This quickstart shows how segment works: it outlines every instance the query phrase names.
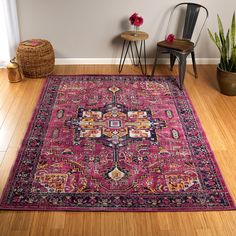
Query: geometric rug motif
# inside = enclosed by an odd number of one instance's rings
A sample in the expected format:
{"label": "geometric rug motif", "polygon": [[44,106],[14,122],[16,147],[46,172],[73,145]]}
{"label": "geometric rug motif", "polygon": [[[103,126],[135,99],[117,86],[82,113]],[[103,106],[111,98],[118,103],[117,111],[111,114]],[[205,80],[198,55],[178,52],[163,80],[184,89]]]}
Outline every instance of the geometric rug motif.
{"label": "geometric rug motif", "polygon": [[31,210],[60,210],[83,211],[183,211],[228,210],[235,209],[235,205],[225,184],[198,118],[190,101],[185,91],[179,90],[174,77],[159,77],[149,78],[144,76],[80,75],[76,76],[52,76],[48,77],[24,139],[0,202],[0,209]]}

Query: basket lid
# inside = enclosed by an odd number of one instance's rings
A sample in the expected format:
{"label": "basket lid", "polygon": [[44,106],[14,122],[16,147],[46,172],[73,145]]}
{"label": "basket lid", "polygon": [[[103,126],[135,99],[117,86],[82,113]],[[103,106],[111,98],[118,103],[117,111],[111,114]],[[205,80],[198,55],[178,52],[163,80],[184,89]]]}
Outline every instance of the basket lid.
{"label": "basket lid", "polygon": [[38,46],[42,45],[44,43],[43,40],[39,39],[30,39],[32,40],[27,40],[20,43],[20,45],[25,46],[35,47]]}

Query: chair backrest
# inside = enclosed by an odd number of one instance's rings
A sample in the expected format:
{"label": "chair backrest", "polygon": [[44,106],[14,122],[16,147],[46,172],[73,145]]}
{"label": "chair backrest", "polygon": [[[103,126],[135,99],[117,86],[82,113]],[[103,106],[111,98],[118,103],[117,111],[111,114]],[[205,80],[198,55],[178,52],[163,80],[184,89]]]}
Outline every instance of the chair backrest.
{"label": "chair backrest", "polygon": [[209,14],[207,8],[199,4],[194,3],[184,2],[185,3],[180,3],[175,6],[172,11],[170,17],[167,28],[167,31],[172,21],[172,18],[174,13],[177,9],[178,8],[185,6],[186,6],[186,9],[184,22],[183,29],[182,38],[185,39],[191,40],[196,24],[196,23],[198,19],[199,13],[201,9],[205,11],[205,18],[204,18],[198,34],[196,38],[197,38],[195,44],[196,45],[200,37],[201,32],[204,26]]}

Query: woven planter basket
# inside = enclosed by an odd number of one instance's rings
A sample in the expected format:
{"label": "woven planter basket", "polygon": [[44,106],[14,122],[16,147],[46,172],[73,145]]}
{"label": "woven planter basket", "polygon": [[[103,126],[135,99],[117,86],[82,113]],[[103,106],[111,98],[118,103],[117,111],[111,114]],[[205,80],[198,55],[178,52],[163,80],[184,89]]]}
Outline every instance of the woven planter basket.
{"label": "woven planter basket", "polygon": [[52,46],[50,42],[46,40],[40,39],[34,39],[30,40],[24,41],[20,43],[17,49],[17,60],[20,66],[25,77],[33,78],[40,77],[44,77],[52,73],[54,69],[55,59],[54,51]]}

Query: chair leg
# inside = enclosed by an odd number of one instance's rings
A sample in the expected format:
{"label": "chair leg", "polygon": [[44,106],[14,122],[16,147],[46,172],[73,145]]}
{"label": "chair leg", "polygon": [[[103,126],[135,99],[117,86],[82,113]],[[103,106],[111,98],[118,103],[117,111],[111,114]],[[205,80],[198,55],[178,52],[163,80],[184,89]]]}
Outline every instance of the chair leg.
{"label": "chair leg", "polygon": [[179,63],[179,87],[182,91],[183,89],[184,80],[186,68],[186,59],[187,55],[180,55],[179,60],[180,58]]}
{"label": "chair leg", "polygon": [[195,78],[198,78],[197,70],[195,58],[195,54],[193,50],[191,53],[193,67],[195,76]]}
{"label": "chair leg", "polygon": [[157,61],[158,53],[158,49],[157,47],[156,52],[155,58],[152,70],[151,77],[153,77],[155,72]]}
{"label": "chair leg", "polygon": [[173,67],[175,63],[176,59],[176,56],[171,53],[170,54],[170,70],[173,71]]}

